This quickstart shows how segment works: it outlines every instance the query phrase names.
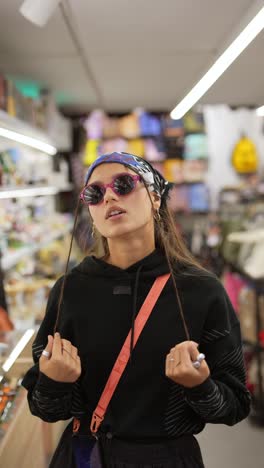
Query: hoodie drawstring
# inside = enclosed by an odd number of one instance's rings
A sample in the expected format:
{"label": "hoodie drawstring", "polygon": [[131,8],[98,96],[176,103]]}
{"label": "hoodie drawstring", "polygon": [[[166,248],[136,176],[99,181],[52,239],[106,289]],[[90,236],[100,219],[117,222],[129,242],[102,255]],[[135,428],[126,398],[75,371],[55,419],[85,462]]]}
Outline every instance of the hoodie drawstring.
{"label": "hoodie drawstring", "polygon": [[136,273],[135,284],[134,288],[133,301],[132,321],[131,326],[131,332],[130,351],[130,363],[132,360],[132,353],[134,345],[134,336],[135,322],[137,311],[137,302],[138,288],[139,282],[140,272],[143,266],[142,264],[138,269]]}

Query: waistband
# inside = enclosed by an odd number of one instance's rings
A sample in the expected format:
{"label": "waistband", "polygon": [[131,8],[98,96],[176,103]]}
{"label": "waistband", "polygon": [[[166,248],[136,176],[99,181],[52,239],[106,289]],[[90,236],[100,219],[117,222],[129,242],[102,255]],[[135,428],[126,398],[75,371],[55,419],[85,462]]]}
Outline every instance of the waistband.
{"label": "waistband", "polygon": [[104,450],[110,455],[110,457],[124,460],[128,460],[134,463],[143,463],[152,460],[152,462],[172,458],[191,456],[201,458],[201,452],[197,439],[192,435],[184,435],[174,439],[169,439],[165,441],[156,443],[136,443],[132,441],[126,441],[114,438],[109,441],[103,441]]}

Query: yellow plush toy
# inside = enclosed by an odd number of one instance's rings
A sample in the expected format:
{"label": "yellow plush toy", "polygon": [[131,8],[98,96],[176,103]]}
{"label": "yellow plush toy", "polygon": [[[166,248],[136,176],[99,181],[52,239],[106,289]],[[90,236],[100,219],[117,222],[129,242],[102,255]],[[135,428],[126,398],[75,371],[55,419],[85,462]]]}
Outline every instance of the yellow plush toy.
{"label": "yellow plush toy", "polygon": [[234,168],[238,174],[249,174],[257,172],[259,164],[259,159],[256,148],[254,142],[245,136],[242,136],[238,143],[236,144],[232,154],[232,164]]}

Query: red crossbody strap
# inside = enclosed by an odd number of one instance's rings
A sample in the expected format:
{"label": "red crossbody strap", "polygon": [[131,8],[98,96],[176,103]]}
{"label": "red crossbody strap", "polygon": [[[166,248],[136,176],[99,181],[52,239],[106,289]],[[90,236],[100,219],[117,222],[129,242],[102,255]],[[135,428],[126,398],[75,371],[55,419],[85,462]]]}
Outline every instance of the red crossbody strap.
{"label": "red crossbody strap", "polygon": [[[119,382],[128,362],[130,355],[130,349],[131,329],[128,335],[116,361],[113,368],[100,399],[98,405],[93,414],[90,428],[91,432],[95,434],[98,430],[106,412],[108,406]],[[134,348],[146,323],[158,299],[170,276],[170,273],[157,278],[154,283],[139,312],[135,321],[134,342]]]}

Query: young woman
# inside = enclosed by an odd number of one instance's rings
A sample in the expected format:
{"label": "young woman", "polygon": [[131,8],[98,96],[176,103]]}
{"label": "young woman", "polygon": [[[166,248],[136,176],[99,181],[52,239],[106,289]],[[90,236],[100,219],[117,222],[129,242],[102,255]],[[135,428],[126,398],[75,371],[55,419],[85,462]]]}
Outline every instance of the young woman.
{"label": "young woman", "polygon": [[[134,349],[131,333],[130,359],[114,394],[100,429],[107,466],[113,468],[142,468],[146,467],[173,468],[198,468],[203,466],[199,445],[193,435],[202,431],[206,423],[235,424],[247,417],[250,407],[250,396],[245,386],[245,376],[239,322],[222,285],[214,276],[201,268],[190,255],[176,231],[167,204],[169,184],[151,165],[141,158],[124,153],[113,153],[99,157],[89,169],[80,200],[87,205],[87,210],[93,224],[94,246],[93,253],[56,283],[49,297],[46,314],[33,346],[34,367],[26,374],[23,384],[28,390],[29,406],[32,414],[50,422],[77,417],[81,420],[81,428],[88,431],[92,413],[96,406],[119,353],[130,329],[134,330],[134,323],[138,312],[156,278],[167,273],[171,275],[152,312]],[[200,352],[205,353],[205,359],[195,368],[193,364]],[[60,333],[53,334],[54,326]]]}

